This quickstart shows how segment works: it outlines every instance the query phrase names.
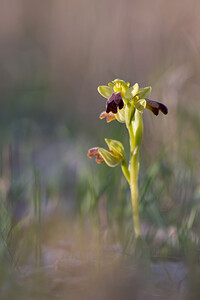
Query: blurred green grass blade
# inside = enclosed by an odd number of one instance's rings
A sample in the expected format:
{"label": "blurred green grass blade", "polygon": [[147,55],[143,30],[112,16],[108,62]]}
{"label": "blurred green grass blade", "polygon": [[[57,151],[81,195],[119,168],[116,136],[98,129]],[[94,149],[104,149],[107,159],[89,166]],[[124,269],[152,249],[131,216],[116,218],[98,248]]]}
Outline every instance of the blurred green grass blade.
{"label": "blurred green grass blade", "polygon": [[157,159],[153,165],[151,166],[147,172],[147,176],[146,174],[145,178],[140,187],[139,198],[139,202],[143,202],[144,200],[144,198],[149,189],[150,186],[155,179],[159,172],[161,164],[165,151],[157,158]]}

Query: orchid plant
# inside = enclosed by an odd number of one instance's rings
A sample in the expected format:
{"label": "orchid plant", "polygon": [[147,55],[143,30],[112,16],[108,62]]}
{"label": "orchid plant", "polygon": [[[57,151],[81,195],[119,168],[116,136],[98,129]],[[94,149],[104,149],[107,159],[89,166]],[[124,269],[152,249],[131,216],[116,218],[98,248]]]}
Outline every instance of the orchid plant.
{"label": "orchid plant", "polygon": [[103,111],[100,115],[100,119],[106,118],[108,123],[116,119],[118,121],[125,124],[129,134],[130,148],[130,156],[128,164],[125,155],[124,145],[120,141],[109,139],[104,139],[108,146],[108,149],[97,147],[92,148],[88,150],[88,157],[92,158],[96,157],[96,162],[100,164],[104,162],[110,167],[114,167],[120,164],[123,173],[130,187],[131,195],[133,218],[135,238],[141,237],[141,230],[139,214],[138,199],[138,184],[139,162],[139,151],[143,134],[143,122],[142,115],[145,108],[151,111],[156,116],[161,112],[166,115],[168,113],[168,109],[164,104],[148,99],[151,91],[151,87],[139,88],[138,82],[131,86],[130,83],[120,79],[116,79],[107,85],[109,86],[99,86],[98,91],[103,97],[107,99],[106,104],[106,111]]}

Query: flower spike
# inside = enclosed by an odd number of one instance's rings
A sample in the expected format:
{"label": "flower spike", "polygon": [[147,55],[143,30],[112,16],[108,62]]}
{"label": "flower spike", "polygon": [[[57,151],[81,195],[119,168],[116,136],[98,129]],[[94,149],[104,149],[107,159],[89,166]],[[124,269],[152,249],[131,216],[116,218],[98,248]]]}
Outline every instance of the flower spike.
{"label": "flower spike", "polygon": [[95,158],[97,163],[101,163],[105,162],[109,167],[114,167],[120,165],[123,173],[130,187],[133,216],[133,220],[135,236],[137,238],[141,238],[141,231],[138,200],[138,185],[139,161],[139,150],[141,145],[143,134],[143,113],[145,109],[150,110],[156,116],[161,112],[166,115],[168,113],[168,109],[164,104],[149,99],[151,87],[140,88],[137,82],[131,87],[130,83],[119,79],[115,79],[106,86],[104,85],[98,87],[98,91],[103,97],[107,99],[106,104],[106,110],[101,113],[99,117],[101,119],[106,118],[108,123],[115,119],[121,123],[125,123],[127,129],[129,134],[130,148],[130,158],[127,164],[124,146],[120,141],[108,139],[104,139],[109,149],[108,150],[103,148],[95,147],[88,150],[88,158]]}

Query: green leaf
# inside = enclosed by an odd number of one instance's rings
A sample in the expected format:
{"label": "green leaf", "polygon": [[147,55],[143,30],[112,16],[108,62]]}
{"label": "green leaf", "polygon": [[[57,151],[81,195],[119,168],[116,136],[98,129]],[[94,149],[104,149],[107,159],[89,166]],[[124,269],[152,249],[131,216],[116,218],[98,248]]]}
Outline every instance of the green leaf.
{"label": "green leaf", "polygon": [[148,98],[151,92],[152,88],[150,87],[147,87],[139,89],[139,91],[137,95],[137,97],[138,95],[140,99],[144,99]]}
{"label": "green leaf", "polygon": [[138,151],[142,140],[143,134],[143,121],[141,112],[138,110],[136,110],[135,114],[135,118],[133,122],[132,123],[135,139],[135,147],[137,150]]}
{"label": "green leaf", "polygon": [[105,141],[107,144],[109,148],[109,150],[113,151],[115,153],[123,158],[125,157],[124,147],[122,143],[116,140],[109,139],[105,139]]}
{"label": "green leaf", "polygon": [[110,97],[114,92],[113,88],[109,86],[99,86],[97,90],[98,90],[98,91],[103,97],[107,99],[110,98]]}
{"label": "green leaf", "polygon": [[125,119],[127,128],[129,125],[130,127],[131,122],[133,119],[135,112],[135,107],[133,103],[133,101],[128,101],[130,102],[126,105],[125,110]]}
{"label": "green leaf", "polygon": [[135,106],[137,110],[139,110],[142,114],[143,112],[146,107],[146,100],[144,99],[139,99],[141,100],[137,100],[135,103]]}
{"label": "green leaf", "polygon": [[114,167],[120,164],[122,160],[122,157],[118,155],[116,155],[110,151],[107,150],[103,148],[99,148],[99,152],[100,154],[103,158],[106,164],[110,167]]}
{"label": "green leaf", "polygon": [[124,160],[126,159],[122,160],[121,167],[123,173],[125,177],[129,184],[130,184],[130,174],[127,164],[126,160]]}

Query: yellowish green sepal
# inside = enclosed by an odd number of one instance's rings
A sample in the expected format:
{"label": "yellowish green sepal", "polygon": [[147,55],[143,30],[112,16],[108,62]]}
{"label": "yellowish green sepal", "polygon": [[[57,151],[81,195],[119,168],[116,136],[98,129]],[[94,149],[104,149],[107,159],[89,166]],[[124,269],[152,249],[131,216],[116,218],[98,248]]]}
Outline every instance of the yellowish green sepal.
{"label": "yellowish green sepal", "polygon": [[124,96],[125,98],[130,100],[131,99],[133,98],[132,94],[134,87],[133,86],[129,88],[127,88],[127,89]]}
{"label": "yellowish green sepal", "polygon": [[105,98],[107,98],[107,99],[111,97],[111,96],[114,92],[112,87],[108,86],[99,86],[98,89],[97,89],[100,94]]}
{"label": "yellowish green sepal", "polygon": [[119,120],[120,123],[124,123],[125,121],[125,108],[124,108],[120,110],[119,109],[116,115],[115,113],[115,116],[118,122]]}
{"label": "yellowish green sepal", "polygon": [[138,94],[139,88],[139,87],[138,83],[135,83],[132,90],[132,97],[133,97]]}
{"label": "yellowish green sepal", "polygon": [[123,158],[119,155],[115,154],[115,153],[110,151],[103,148],[99,148],[99,150],[98,150],[100,154],[104,160],[105,163],[110,167],[115,167],[121,163],[122,159]]}
{"label": "yellowish green sepal", "polygon": [[138,91],[137,96],[139,96],[140,99],[145,99],[149,98],[152,88],[150,87],[147,87],[139,89],[139,93]]}
{"label": "yellowish green sepal", "polygon": [[142,113],[143,113],[145,108],[146,108],[146,100],[144,99],[138,99],[140,100],[136,100],[135,103],[135,108],[141,112]]}
{"label": "yellowish green sepal", "polygon": [[105,139],[105,141],[107,144],[109,148],[109,150],[113,151],[115,153],[123,158],[125,157],[124,147],[122,143],[116,140],[109,139]]}

